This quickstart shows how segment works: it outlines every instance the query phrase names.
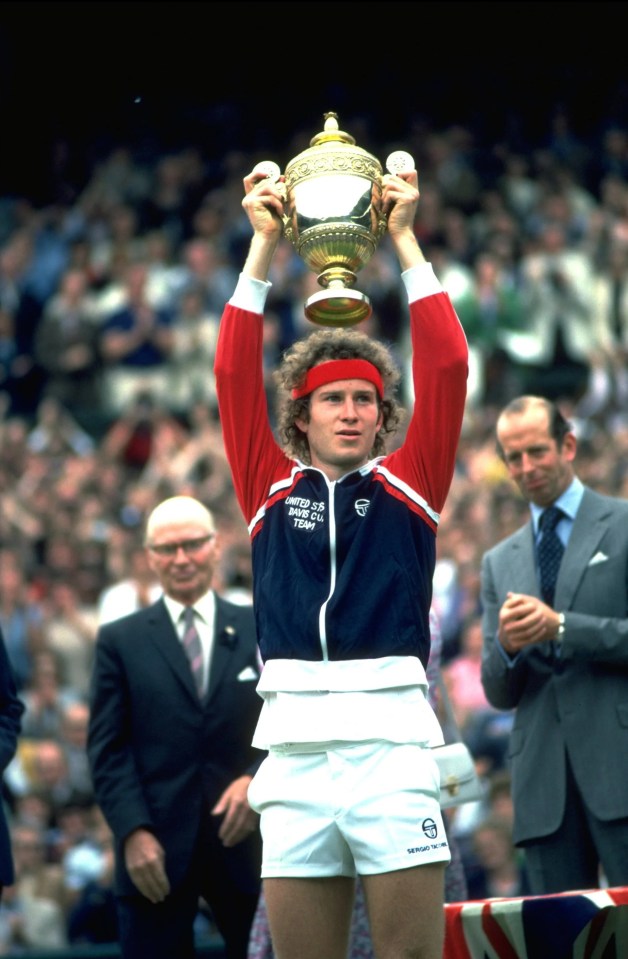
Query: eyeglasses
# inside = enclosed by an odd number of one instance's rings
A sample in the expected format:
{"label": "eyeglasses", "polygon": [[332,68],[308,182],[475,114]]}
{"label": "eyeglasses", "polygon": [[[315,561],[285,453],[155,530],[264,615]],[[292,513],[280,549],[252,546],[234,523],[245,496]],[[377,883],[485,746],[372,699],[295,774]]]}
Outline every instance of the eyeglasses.
{"label": "eyeglasses", "polygon": [[193,555],[201,551],[203,547],[216,536],[212,533],[203,537],[176,542],[160,544],[149,544],[148,548],[159,556],[168,557],[175,557],[180,548],[187,556]]}

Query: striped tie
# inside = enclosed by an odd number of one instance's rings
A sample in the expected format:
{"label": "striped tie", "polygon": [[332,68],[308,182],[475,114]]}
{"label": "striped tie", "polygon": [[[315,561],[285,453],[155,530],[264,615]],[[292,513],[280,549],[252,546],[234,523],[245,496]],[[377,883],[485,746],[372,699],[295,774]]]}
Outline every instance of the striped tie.
{"label": "striped tie", "polygon": [[195,610],[191,607],[186,607],[183,615],[184,625],[183,645],[190,664],[198,695],[202,698],[203,692],[203,659],[201,641],[195,623]]}

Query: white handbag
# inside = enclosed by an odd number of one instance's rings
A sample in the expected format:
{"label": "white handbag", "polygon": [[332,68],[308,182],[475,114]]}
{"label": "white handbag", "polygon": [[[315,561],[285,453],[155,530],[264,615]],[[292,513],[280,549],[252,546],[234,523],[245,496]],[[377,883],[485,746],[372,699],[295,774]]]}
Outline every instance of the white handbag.
{"label": "white handbag", "polygon": [[441,786],[440,805],[444,809],[480,800],[483,794],[482,785],[476,770],[473,758],[466,744],[462,741],[444,681],[439,672],[438,681],[445,718],[444,729],[449,728],[451,734],[455,735],[455,741],[431,748],[432,754],[436,761],[439,769]]}

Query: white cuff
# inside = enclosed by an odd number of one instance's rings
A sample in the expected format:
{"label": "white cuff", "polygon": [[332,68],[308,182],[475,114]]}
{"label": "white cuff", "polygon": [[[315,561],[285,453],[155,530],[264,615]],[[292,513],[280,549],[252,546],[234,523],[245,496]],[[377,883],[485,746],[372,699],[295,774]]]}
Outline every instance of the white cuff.
{"label": "white cuff", "polygon": [[229,301],[230,305],[251,312],[262,315],[263,314],[268,293],[272,285],[270,281],[259,280],[251,277],[243,273],[240,273],[236,288]]}
{"label": "white cuff", "polygon": [[412,267],[402,273],[401,277],[405,285],[408,298],[410,303],[437,293],[443,292],[443,287],[435,274],[431,263],[425,262]]}

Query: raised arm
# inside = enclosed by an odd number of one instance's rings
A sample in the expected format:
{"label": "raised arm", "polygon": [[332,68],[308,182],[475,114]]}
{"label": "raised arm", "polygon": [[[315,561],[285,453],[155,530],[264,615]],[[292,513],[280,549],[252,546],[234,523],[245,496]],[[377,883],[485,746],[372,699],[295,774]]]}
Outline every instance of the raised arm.
{"label": "raised arm", "polygon": [[283,222],[285,187],[281,179],[276,183],[263,174],[253,171],[244,180],[245,195],[242,204],[253,229],[253,235],[246,260],[242,272],[251,278],[266,281],[274,253],[283,233]]}

